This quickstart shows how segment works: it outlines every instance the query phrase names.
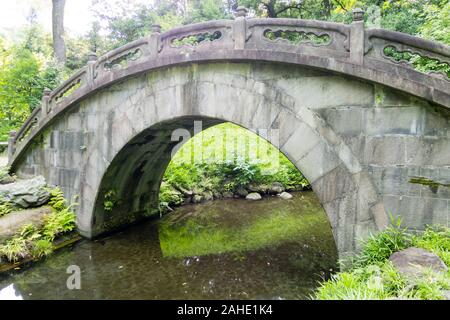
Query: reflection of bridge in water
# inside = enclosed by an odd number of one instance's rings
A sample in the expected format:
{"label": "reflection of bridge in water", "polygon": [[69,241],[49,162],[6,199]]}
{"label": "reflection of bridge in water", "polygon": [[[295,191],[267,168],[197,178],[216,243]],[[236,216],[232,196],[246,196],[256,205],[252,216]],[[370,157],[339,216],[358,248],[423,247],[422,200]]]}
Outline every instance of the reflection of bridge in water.
{"label": "reflection of bridge in water", "polygon": [[[447,186],[450,175],[450,79],[443,73],[421,73],[406,61],[396,61],[405,51],[450,64],[450,47],[403,34],[379,29],[365,30],[361,14],[355,13],[352,25],[292,19],[247,19],[242,10],[235,20],[223,20],[185,26],[162,33],[156,26],[152,34],[98,58],[91,56],[87,65],[56,90],[44,93],[42,106],[36,109],[18,133],[11,133],[9,148],[10,163],[19,176],[44,175],[49,183],[61,186],[68,197],[79,194],[78,227],[83,236],[92,237],[152,214],[156,208],[159,186],[172,149],[171,132],[178,127],[193,131],[193,120],[202,120],[204,129],[222,122],[231,122],[246,128],[279,129],[279,141],[274,141],[311,183],[330,220],[339,252],[343,254],[356,248],[355,240],[385,227],[388,222],[387,212],[402,216],[405,226],[421,229],[428,223],[448,224],[450,205],[450,190]],[[105,192],[115,189],[123,204],[106,213],[103,204]]]}

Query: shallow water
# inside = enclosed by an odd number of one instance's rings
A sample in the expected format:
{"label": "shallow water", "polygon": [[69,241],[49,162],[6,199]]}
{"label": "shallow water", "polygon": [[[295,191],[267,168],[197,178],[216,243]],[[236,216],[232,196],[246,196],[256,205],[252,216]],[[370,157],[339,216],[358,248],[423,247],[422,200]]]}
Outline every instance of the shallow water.
{"label": "shallow water", "polygon": [[[295,193],[293,200],[284,200],[273,197],[254,202],[234,199],[220,200],[198,205],[190,205],[179,208],[158,221],[149,221],[108,237],[94,241],[83,241],[72,247],[64,249],[27,269],[10,275],[0,275],[0,299],[250,299],[306,299],[322,278],[327,278],[336,266],[337,254],[328,219],[313,192]],[[66,283],[69,276],[66,269],[72,265],[79,266],[81,271],[81,290],[69,290]]]}

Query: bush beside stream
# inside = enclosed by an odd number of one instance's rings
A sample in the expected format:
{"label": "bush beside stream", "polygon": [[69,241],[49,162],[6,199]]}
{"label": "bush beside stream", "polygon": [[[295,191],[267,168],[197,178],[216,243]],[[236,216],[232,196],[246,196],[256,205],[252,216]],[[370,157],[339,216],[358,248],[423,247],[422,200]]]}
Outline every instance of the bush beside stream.
{"label": "bush beside stream", "polygon": [[404,249],[413,247],[422,248],[435,254],[444,262],[446,266],[450,268],[450,229],[443,226],[428,227],[423,233],[413,233],[401,227],[399,220],[397,223],[378,234],[366,240],[360,253],[343,264],[351,266],[344,271],[333,276],[331,280],[322,283],[313,298],[321,300],[362,300],[401,299],[436,300],[450,298],[450,271],[436,272],[428,268],[416,275],[407,275],[399,271],[390,260],[391,255]]}

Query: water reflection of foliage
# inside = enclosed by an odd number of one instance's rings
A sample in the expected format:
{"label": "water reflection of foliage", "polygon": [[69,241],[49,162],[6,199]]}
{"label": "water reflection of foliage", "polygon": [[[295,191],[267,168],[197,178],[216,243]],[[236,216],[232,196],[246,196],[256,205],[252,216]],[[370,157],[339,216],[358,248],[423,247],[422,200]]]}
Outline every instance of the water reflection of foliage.
{"label": "water reflection of foliage", "polygon": [[[165,257],[180,257],[210,255],[235,252],[236,253],[279,245],[283,243],[292,241],[302,243],[306,241],[316,247],[317,251],[330,252],[329,243],[333,243],[328,221],[323,211],[319,212],[317,207],[305,206],[305,212],[300,213],[285,207],[280,204],[280,208],[273,208],[264,212],[239,212],[242,218],[242,223],[231,224],[216,216],[208,216],[208,212],[200,213],[179,221],[168,218],[163,220],[160,225],[159,234],[161,249]],[[232,220],[237,217],[228,216]]]}

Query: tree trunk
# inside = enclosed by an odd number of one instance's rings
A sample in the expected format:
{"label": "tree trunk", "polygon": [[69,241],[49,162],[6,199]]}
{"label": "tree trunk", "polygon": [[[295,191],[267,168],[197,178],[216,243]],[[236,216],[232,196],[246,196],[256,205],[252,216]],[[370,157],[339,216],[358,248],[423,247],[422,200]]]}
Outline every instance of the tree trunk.
{"label": "tree trunk", "polygon": [[64,12],[65,4],[66,0],[53,0],[52,20],[53,42],[54,55],[56,58],[59,64],[65,65],[66,61],[66,47],[64,39]]}
{"label": "tree trunk", "polygon": [[268,18],[277,18],[277,13],[275,9],[275,5],[276,1],[272,0],[271,0],[266,4],[265,5],[267,10],[268,16]]}

